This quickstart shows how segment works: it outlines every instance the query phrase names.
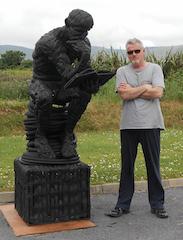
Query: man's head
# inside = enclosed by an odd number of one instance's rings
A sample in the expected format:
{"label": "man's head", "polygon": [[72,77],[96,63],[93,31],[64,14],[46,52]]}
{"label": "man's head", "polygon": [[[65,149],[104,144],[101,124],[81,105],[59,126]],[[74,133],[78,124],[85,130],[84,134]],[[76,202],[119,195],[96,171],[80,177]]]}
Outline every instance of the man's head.
{"label": "man's head", "polygon": [[77,39],[81,38],[82,39],[86,37],[88,33],[88,31],[92,28],[94,23],[93,20],[92,16],[88,13],[84,11],[79,9],[74,9],[76,10],[71,11],[68,17],[68,18],[65,19],[66,28],[68,29],[69,39]]}
{"label": "man's head", "polygon": [[144,48],[143,44],[139,39],[133,38],[134,39],[129,39],[126,44],[126,48],[129,60],[131,61],[133,65],[138,65],[142,62],[144,61],[145,48]]}

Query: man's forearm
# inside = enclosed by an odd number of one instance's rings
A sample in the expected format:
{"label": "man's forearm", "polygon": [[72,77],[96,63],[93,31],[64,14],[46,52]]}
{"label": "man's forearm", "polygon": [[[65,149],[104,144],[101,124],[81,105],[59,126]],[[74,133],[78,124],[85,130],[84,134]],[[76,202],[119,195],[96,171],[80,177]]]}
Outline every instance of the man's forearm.
{"label": "man's forearm", "polygon": [[149,89],[145,92],[143,93],[139,96],[140,98],[149,99],[161,98],[163,94],[163,89],[164,91],[163,87],[154,87],[156,88]]}
{"label": "man's forearm", "polygon": [[136,87],[132,87],[128,84],[124,83],[120,83],[119,87],[118,88],[118,92],[123,100],[131,100],[137,98],[147,91],[148,89],[152,88],[152,85],[148,84],[146,84]]}
{"label": "man's forearm", "polygon": [[118,92],[123,100],[131,100],[136,98],[140,96],[147,91],[146,87],[144,87],[144,85],[141,86],[133,88],[123,89],[118,88]]}

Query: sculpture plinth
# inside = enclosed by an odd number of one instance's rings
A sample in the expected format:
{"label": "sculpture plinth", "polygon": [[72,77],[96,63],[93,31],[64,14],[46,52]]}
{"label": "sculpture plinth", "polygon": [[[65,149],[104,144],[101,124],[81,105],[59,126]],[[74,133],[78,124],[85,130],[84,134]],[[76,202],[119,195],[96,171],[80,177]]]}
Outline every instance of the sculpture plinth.
{"label": "sculpture plinth", "polygon": [[16,158],[14,162],[15,176],[15,207],[23,220],[29,225],[36,225],[46,223],[67,222],[65,221],[88,219],[90,218],[90,170],[89,166],[81,162],[75,164],[59,165],[48,165],[36,164],[38,165],[30,164],[28,165],[21,163],[21,158]]}

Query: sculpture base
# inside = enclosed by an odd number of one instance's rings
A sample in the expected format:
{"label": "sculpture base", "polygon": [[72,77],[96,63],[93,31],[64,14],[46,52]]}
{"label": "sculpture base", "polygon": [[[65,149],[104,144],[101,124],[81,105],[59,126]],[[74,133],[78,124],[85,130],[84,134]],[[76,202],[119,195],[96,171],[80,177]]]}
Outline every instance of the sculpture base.
{"label": "sculpture base", "polygon": [[89,219],[90,217],[90,184],[89,180],[90,176],[90,170],[89,166],[81,162],[75,164],[61,165],[45,165],[41,164],[35,165],[28,164],[28,165],[21,163],[21,158],[17,158],[14,160],[15,180],[15,207],[21,218],[29,225],[35,225],[49,223],[64,222],[76,220]]}
{"label": "sculpture base", "polygon": [[64,164],[63,165],[79,163],[80,162],[79,157],[80,156],[76,156],[71,158],[66,159],[62,158],[52,159],[48,159],[40,158],[37,153],[38,152],[33,153],[29,152],[25,152],[20,159],[20,162],[26,164],[33,164],[40,165],[38,164],[49,165],[60,165]]}

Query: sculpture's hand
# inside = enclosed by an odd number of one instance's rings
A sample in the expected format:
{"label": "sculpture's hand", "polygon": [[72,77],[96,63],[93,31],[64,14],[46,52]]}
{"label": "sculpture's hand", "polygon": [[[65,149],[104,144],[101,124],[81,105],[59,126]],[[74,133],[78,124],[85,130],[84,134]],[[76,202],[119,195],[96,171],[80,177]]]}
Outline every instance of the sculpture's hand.
{"label": "sculpture's hand", "polygon": [[78,57],[78,62],[77,71],[79,72],[87,68],[89,68],[90,65],[91,67],[90,58],[91,48],[89,44],[84,40],[80,39],[75,39],[77,40],[69,40],[66,42],[70,49],[77,53]]}
{"label": "sculpture's hand", "polygon": [[84,54],[83,52],[79,60],[78,64],[77,68],[78,66],[78,71],[81,71],[89,67],[86,66],[88,66],[88,62],[90,62],[90,54],[84,52]]}
{"label": "sculpture's hand", "polygon": [[85,41],[81,39],[76,39],[78,40],[69,40],[66,42],[69,46],[69,47],[78,53],[82,54],[84,52],[90,54],[91,52],[91,48]]}
{"label": "sculpture's hand", "polygon": [[98,92],[99,88],[99,83],[98,79],[92,80],[93,79],[88,79],[82,83],[81,86],[82,89],[91,94],[94,94]]}

